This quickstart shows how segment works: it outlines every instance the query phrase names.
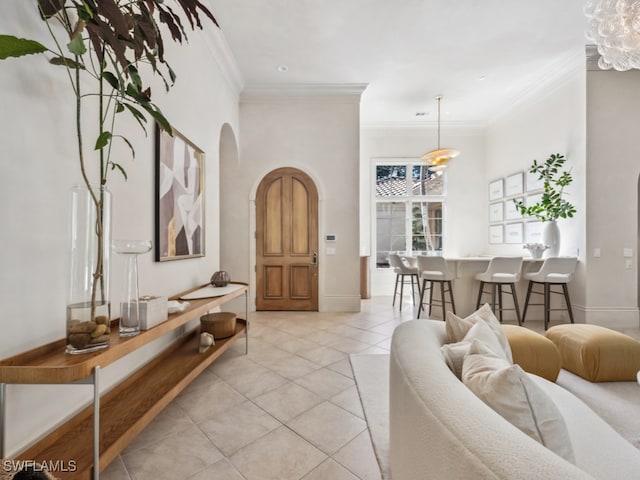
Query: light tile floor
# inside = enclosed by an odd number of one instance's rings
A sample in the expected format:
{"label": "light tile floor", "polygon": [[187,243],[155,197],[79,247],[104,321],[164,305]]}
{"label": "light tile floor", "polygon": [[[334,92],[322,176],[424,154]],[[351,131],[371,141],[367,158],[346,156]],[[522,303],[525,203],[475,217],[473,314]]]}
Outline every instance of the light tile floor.
{"label": "light tile floor", "polygon": [[[122,453],[101,475],[102,480],[243,480],[380,480],[380,473],[347,356],[353,353],[388,353],[393,330],[400,322],[415,318],[418,308],[405,301],[402,312],[392,306],[391,297],[376,297],[362,302],[362,311],[357,313],[281,312],[257,312],[251,314],[249,353],[245,356],[244,341],[237,342],[173,401]],[[525,326],[543,332],[542,322],[528,320]]]}

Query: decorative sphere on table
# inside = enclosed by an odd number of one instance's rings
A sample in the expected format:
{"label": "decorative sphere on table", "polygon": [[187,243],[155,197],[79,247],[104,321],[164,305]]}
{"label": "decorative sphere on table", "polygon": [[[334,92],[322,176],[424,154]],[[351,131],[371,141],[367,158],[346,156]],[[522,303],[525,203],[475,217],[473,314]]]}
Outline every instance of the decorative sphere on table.
{"label": "decorative sphere on table", "polygon": [[225,271],[216,271],[211,278],[211,284],[215,287],[223,287],[227,286],[230,281],[230,277],[228,273]]}

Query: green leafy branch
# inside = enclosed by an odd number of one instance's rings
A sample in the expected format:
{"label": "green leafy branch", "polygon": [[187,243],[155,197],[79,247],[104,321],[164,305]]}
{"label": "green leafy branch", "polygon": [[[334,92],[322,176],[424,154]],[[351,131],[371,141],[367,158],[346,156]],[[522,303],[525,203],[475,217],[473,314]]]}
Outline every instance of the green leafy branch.
{"label": "green leafy branch", "polygon": [[537,218],[543,221],[554,221],[560,218],[572,218],[576,212],[575,207],[569,202],[563,198],[565,187],[572,183],[573,179],[570,172],[561,170],[567,159],[561,154],[551,154],[550,157],[540,164],[535,159],[529,170],[530,173],[537,175],[537,178],[543,182],[543,191],[541,200],[533,205],[525,206],[524,202],[520,200],[513,200],[518,211],[524,216]]}
{"label": "green leafy branch", "polygon": [[[93,147],[100,152],[100,185],[106,184],[108,170],[117,170],[127,177],[122,165],[110,162],[111,141],[116,138],[123,141],[135,156],[133,145],[123,136],[114,133],[115,115],[128,111],[146,133],[147,114],[153,118],[162,128],[171,133],[171,125],[152,100],[150,87],[145,87],[138,68],[140,63],[146,63],[162,80],[168,91],[177,77],[164,58],[164,42],[160,28],[162,24],[166,26],[173,40],[180,43],[187,39],[181,17],[163,0],[36,0],[37,7],[55,44],[55,48],[49,48],[36,41],[9,35],[0,35],[0,59],[35,54],[49,53],[53,55],[49,62],[66,68],[76,98],[77,116],[81,116],[80,105],[85,97],[99,95],[99,133]],[[200,13],[217,25],[214,15],[198,0],[176,0],[192,29],[202,28]],[[97,82],[97,93],[83,94],[80,90],[81,73],[91,75]],[[77,117],[77,138],[79,147],[83,144],[81,123]],[[66,40],[60,40],[54,29],[58,25],[64,29]],[[84,152],[79,148],[81,169],[84,173]]]}

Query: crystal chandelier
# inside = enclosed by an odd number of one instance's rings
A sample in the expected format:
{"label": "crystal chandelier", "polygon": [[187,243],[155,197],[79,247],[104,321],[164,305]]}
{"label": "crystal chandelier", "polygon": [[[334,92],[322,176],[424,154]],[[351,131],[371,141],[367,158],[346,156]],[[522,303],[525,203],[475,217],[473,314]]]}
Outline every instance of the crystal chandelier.
{"label": "crystal chandelier", "polygon": [[430,171],[440,171],[444,170],[448,167],[447,162],[452,159],[458,156],[460,152],[456,149],[452,148],[441,148],[440,143],[440,103],[443,95],[437,95],[436,99],[438,103],[438,112],[437,135],[437,149],[429,151],[420,158],[425,161],[430,165],[429,168]]}
{"label": "crystal chandelier", "polygon": [[596,44],[600,57],[598,64],[601,69],[613,69],[623,71],[635,68],[640,70],[640,0],[586,0],[584,12],[588,22],[586,34],[587,38]]}

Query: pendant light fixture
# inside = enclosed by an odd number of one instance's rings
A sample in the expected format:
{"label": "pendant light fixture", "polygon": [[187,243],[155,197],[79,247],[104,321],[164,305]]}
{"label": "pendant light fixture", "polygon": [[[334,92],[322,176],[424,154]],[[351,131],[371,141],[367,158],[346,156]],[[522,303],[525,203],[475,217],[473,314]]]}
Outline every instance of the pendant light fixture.
{"label": "pendant light fixture", "polygon": [[437,149],[429,151],[420,158],[429,164],[429,171],[440,171],[444,170],[448,167],[447,163],[452,159],[456,157],[460,154],[459,150],[452,148],[441,148],[440,143],[440,103],[442,99],[442,94],[435,97],[438,103],[438,112],[437,135]]}

